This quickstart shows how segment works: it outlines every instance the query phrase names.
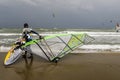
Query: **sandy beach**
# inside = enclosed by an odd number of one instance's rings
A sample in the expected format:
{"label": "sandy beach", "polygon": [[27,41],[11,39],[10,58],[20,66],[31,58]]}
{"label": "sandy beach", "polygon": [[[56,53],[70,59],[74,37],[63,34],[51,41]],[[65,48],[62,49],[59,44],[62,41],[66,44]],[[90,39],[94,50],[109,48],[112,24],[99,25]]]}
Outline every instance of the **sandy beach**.
{"label": "sandy beach", "polygon": [[6,67],[3,65],[3,61],[5,56],[5,53],[0,53],[0,80],[120,80],[120,54],[118,53],[96,53],[98,54],[93,53],[87,54],[83,53],[73,54],[69,54],[62,58],[57,64],[46,61],[42,59],[37,56],[35,56],[34,54],[33,59],[27,59],[27,62],[25,59],[21,58],[15,63],[11,65]]}

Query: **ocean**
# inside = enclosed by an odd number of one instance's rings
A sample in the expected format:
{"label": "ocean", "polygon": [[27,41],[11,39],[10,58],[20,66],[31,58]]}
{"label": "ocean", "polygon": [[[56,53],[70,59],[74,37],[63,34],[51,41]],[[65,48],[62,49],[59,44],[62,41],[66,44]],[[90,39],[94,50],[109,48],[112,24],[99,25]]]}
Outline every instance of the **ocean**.
{"label": "ocean", "polygon": [[[47,29],[34,29],[37,31],[42,35],[44,36],[48,35],[65,33],[68,34],[74,33],[78,33],[83,32],[81,33],[86,33],[92,37],[96,38],[95,39],[95,40],[88,44],[81,46],[74,51],[73,50],[73,54],[71,54],[65,56],[61,59],[59,61],[56,65],[56,63],[48,62],[45,60],[39,57],[40,56],[33,55],[33,58],[30,59],[26,58],[22,58],[22,57],[12,65],[8,66],[3,66],[4,58],[6,54],[6,53],[10,48],[10,47],[21,35],[22,29],[15,29],[17,30],[11,29],[1,29],[0,32],[0,74],[0,80],[41,80],[74,80],[72,79],[77,80],[120,80],[120,75],[119,77],[120,71],[120,53],[119,55],[120,49],[120,33],[113,30],[107,30],[87,29],[56,29],[51,30]],[[105,53],[109,52],[107,53],[109,54],[100,54],[104,52]],[[85,53],[91,53],[89,54],[83,54]],[[79,54],[74,54],[75,53],[81,53]],[[7,78],[6,76],[7,74]]]}
{"label": "ocean", "polygon": [[[120,32],[115,32],[115,30],[113,29],[56,29],[58,28],[51,29],[47,29],[35,28],[34,30],[38,32],[39,33],[43,36],[55,34],[59,34],[66,33],[64,34],[80,33],[86,33],[92,37],[96,39],[95,40],[88,44],[81,46],[74,51],[72,52],[81,53],[81,52],[84,53],[103,52],[103,51],[107,52],[111,51],[109,52],[120,52]],[[22,30],[22,29],[17,28],[13,29],[9,28],[1,28],[0,31],[0,52],[7,52],[17,39],[20,38]],[[36,38],[37,38],[37,36],[33,36]]]}

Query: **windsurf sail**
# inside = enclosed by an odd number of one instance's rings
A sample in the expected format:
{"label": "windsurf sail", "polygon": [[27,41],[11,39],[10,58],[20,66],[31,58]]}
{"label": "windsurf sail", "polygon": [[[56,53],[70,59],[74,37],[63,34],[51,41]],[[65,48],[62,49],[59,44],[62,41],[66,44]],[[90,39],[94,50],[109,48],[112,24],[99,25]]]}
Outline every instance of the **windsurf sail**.
{"label": "windsurf sail", "polygon": [[[34,54],[38,55],[43,58],[47,60],[52,61],[57,57],[61,58],[67,54],[74,50],[80,46],[83,46],[81,45],[86,44],[92,41],[93,39],[94,41],[94,38],[84,33],[79,33],[81,34],[58,34],[44,37],[44,39],[38,40],[33,40],[29,42],[27,42],[23,47],[22,45],[23,49],[25,47],[29,49],[26,49]],[[27,47],[28,45],[29,47],[29,48]]]}

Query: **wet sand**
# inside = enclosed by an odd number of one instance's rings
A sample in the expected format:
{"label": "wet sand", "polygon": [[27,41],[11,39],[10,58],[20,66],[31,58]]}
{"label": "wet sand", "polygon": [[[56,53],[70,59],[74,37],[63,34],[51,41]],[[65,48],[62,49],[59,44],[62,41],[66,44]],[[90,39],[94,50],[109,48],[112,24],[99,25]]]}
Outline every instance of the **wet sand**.
{"label": "wet sand", "polygon": [[120,54],[118,53],[110,53],[102,54],[100,53],[96,54],[92,53],[88,54],[83,53],[75,54],[69,54],[62,58],[57,64],[48,62],[44,60],[39,58],[38,56],[34,56],[33,59],[25,59],[21,58],[15,63],[7,67],[6,68],[3,64],[3,62],[5,55],[5,53],[0,53],[0,80],[120,80]]}

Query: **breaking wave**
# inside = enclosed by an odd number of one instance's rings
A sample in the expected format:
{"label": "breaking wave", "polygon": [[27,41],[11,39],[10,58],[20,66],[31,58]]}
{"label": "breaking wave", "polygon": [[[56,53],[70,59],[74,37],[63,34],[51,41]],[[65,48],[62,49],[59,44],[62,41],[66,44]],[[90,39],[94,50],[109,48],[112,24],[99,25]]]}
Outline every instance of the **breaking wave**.
{"label": "breaking wave", "polygon": [[[43,32],[40,34],[44,36],[48,35],[57,34],[64,33],[68,34],[77,33],[86,33],[91,36],[95,38],[95,40],[90,43],[86,45],[81,46],[76,50],[75,51],[80,53],[80,51],[85,51],[86,53],[91,51],[92,52],[97,51],[95,52],[104,51],[110,51],[119,52],[120,50],[120,33],[118,32],[119,33],[115,32],[104,32],[100,31],[102,32],[98,31],[100,32],[89,31],[91,32],[87,31],[80,31],[82,32],[78,31],[62,31],[60,32]],[[6,51],[8,51],[9,50],[11,45],[18,39],[16,38],[18,38],[22,35],[19,33],[0,33],[0,50],[1,52]]]}

